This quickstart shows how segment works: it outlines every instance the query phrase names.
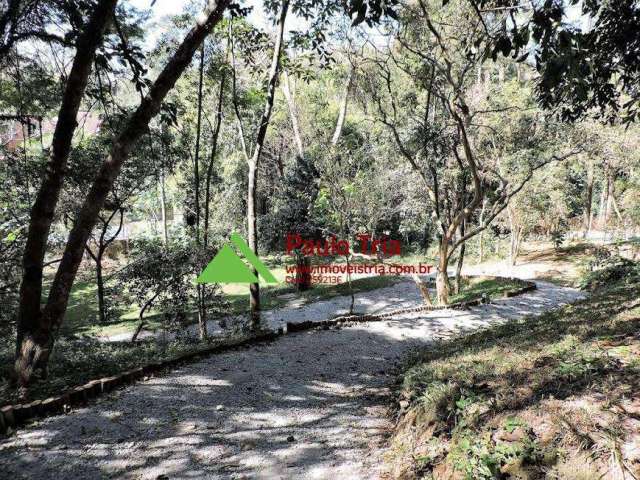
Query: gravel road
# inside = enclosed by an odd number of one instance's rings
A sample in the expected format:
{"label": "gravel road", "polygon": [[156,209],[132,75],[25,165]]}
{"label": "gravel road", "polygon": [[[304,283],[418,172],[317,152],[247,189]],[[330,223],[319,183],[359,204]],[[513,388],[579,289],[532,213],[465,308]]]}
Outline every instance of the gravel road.
{"label": "gravel road", "polygon": [[[467,311],[445,310],[399,316],[387,321],[327,330],[290,334],[270,343],[211,357],[113,393],[72,414],[48,418],[18,431],[14,436],[0,441],[0,478],[57,479],[139,478],[150,479],[373,479],[379,476],[389,424],[386,409],[399,364],[414,348],[448,336],[548,310],[560,304],[574,301],[582,295],[574,290],[539,281],[537,291]],[[412,281],[393,286],[405,299],[418,295]]]}

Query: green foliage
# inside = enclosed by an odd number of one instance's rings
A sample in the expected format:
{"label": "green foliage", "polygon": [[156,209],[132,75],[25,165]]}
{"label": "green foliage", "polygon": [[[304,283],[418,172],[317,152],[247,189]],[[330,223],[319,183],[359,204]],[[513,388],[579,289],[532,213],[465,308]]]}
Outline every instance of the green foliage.
{"label": "green foliage", "polygon": [[611,284],[619,282],[625,282],[632,283],[640,281],[640,263],[617,256],[605,255],[601,253],[597,255],[595,260],[590,263],[590,271],[585,274],[579,285],[581,289],[592,291]]}
{"label": "green foliage", "polygon": [[566,233],[564,231],[560,230],[555,230],[551,232],[551,239],[556,250],[556,251],[560,249],[560,248],[564,242],[566,237]]}
{"label": "green foliage", "polygon": [[[30,389],[30,399],[44,399],[54,395],[58,395],[72,387],[83,384],[94,379],[118,374],[131,369],[141,367],[150,363],[169,359],[185,353],[196,351],[214,344],[222,344],[235,341],[238,337],[232,337],[222,340],[218,339],[211,342],[202,342],[192,338],[178,338],[169,342],[142,341],[134,344],[127,342],[106,342],[90,338],[72,338],[63,336],[59,338],[50,363],[49,376],[47,380],[36,384]],[[0,341],[0,405],[19,402],[18,392],[10,387],[9,377],[13,359],[15,344],[13,338],[3,336]]]}
{"label": "green foliage", "polygon": [[27,232],[27,222],[32,199],[32,187],[38,184],[41,175],[43,163],[43,154],[37,147],[32,150],[32,146],[28,141],[26,151],[21,147],[14,151],[0,144],[0,333],[9,335],[15,325],[18,301],[18,294],[20,282],[22,275],[22,258]]}
{"label": "green foliage", "polygon": [[[158,239],[138,240],[128,265],[118,273],[118,281],[135,300],[140,308],[145,310],[152,308],[162,313],[169,325],[178,325],[187,320],[187,313],[195,309],[194,301],[196,287],[194,280],[200,272],[205,260],[213,256],[197,249],[195,245],[184,238],[178,238],[165,246]],[[213,312],[221,306],[219,290],[215,288],[207,288],[206,303]]]}
{"label": "green foliage", "polygon": [[469,278],[463,278],[463,284],[460,293],[450,296],[450,302],[465,302],[485,298],[493,299],[498,298],[503,294],[508,291],[524,287],[528,284],[520,279],[492,278],[487,279],[482,277],[478,278],[471,277]]}
{"label": "green foliage", "polygon": [[[640,278],[637,271],[632,277],[611,277],[585,301],[534,317],[530,317],[429,347],[418,354],[414,363],[405,373],[400,399],[409,399],[411,405],[403,410],[393,442],[397,448],[398,462],[417,462],[416,468],[426,479],[437,467],[439,472],[455,470],[464,479],[517,477],[523,475],[544,477],[553,465],[560,462],[559,450],[570,456],[580,453],[573,436],[588,428],[591,439],[615,437],[615,442],[625,442],[614,429],[616,424],[600,426],[584,420],[585,411],[582,402],[589,405],[589,416],[605,419],[611,402],[622,401],[638,380],[640,372],[633,353],[637,348],[638,310],[637,295]],[[616,448],[608,441],[594,445],[605,453],[597,458],[605,467]],[[557,426],[558,412],[562,412],[563,426]],[[580,425],[571,433],[564,425]],[[601,395],[607,401],[601,403],[593,401]]]}
{"label": "green foliage", "polygon": [[[306,30],[290,33],[281,66],[292,81],[293,106],[284,100],[281,76],[258,174],[259,252],[281,254],[284,234],[290,231],[309,237],[336,235],[351,239],[359,232],[402,239],[403,250],[425,250],[437,240],[446,221],[471,200],[471,178],[456,114],[469,115],[466,125],[485,196],[468,217],[467,233],[480,224],[480,209],[486,206],[484,221],[494,213],[509,191],[538,169],[509,206],[484,233],[485,257],[504,255],[504,236],[511,231],[550,237],[558,250],[567,231],[579,228],[590,204],[595,229],[634,229],[640,218],[640,181],[638,128],[589,122],[570,126],[539,108],[557,105],[568,119],[623,99],[625,112],[635,109],[635,57],[621,56],[614,63],[595,60],[624,49],[632,35],[625,29],[635,17],[616,19],[615,14],[638,11],[630,2],[585,1],[584,12],[594,17],[596,33],[589,35],[563,23],[565,7],[576,2],[534,2],[533,10],[509,20],[506,11],[485,12],[483,25],[470,2],[489,7],[512,5],[511,0],[427,1],[400,5],[394,0],[328,0],[320,2],[293,1],[290,10],[308,23]],[[206,173],[211,166],[209,245],[222,245],[232,232],[246,229],[247,154],[251,155],[265,100],[265,79],[273,43],[269,30],[252,24],[247,10],[234,4],[232,16],[217,26],[202,47],[205,61],[198,185],[194,177],[199,73],[196,61],[184,73],[123,167],[99,219],[108,224],[112,212],[123,212],[134,250],[106,267],[108,316],[114,322],[133,296],[137,305],[173,324],[195,311],[195,277],[216,251],[203,251],[184,233],[185,225],[196,218],[196,190],[202,215]],[[97,135],[76,137],[45,260],[58,258],[77,210],[125,119],[157,71],[193,22],[196,4],[183,14],[163,21],[163,33],[155,44],[145,27],[148,16],[127,4],[118,7],[116,23],[99,50],[82,108],[100,116],[102,124]],[[59,59],[68,60],[77,34],[93,3],[89,2],[35,2],[24,23],[8,22],[37,39],[46,25],[55,24],[61,37],[17,46],[0,58],[0,113],[22,112],[52,120],[59,107],[62,88]],[[29,208],[41,178],[51,133],[40,142],[33,117],[25,125],[35,133],[23,146],[2,148],[0,155],[0,323],[12,336]],[[485,394],[444,382],[428,394],[444,399],[440,392],[456,392],[443,416],[466,423]],[[631,276],[627,267],[604,258],[593,264],[584,288],[593,288]],[[167,189],[170,244],[166,246],[145,236],[160,237],[160,185]],[[482,293],[497,295],[513,285],[469,285],[456,300],[471,299]],[[315,287],[301,299],[309,301],[347,292],[345,285]],[[557,376],[582,376],[592,371],[582,359],[559,368]],[[263,290],[264,307],[286,305],[277,295],[290,291],[286,287]],[[348,111],[338,144],[330,143],[344,99]],[[521,56],[523,48],[536,50],[542,81]],[[546,160],[576,148],[582,152],[575,160],[545,165]],[[388,284],[389,278],[356,280],[353,287],[362,290]],[[369,30],[350,30],[349,24],[382,22],[375,42]],[[205,288],[213,312],[222,304],[217,289]],[[247,297],[240,293],[233,297],[233,312],[244,313]],[[94,289],[84,280],[76,292],[81,303]],[[303,155],[293,137],[293,112],[298,119]],[[214,125],[219,112],[223,122],[214,153]],[[92,317],[93,309],[85,302],[74,311]],[[269,18],[278,9],[278,1],[264,4]],[[467,257],[478,253],[476,241],[467,242]],[[88,246],[100,240],[100,220]],[[427,18],[443,33],[439,38],[430,30]],[[76,323],[89,331],[89,317]],[[248,152],[242,152],[239,123]],[[435,201],[424,186],[437,190]],[[587,204],[586,189],[591,185],[592,197]],[[231,62],[231,39],[236,57]]]}
{"label": "green foliage", "polygon": [[488,434],[480,436],[469,433],[456,439],[455,444],[448,456],[455,469],[462,473],[465,479],[472,480],[485,480],[500,478],[502,474],[502,467],[518,460],[522,462],[534,462],[536,459],[538,446],[529,439],[519,442],[494,442]]}
{"label": "green foliage", "polygon": [[505,420],[504,427],[507,432],[512,433],[514,432],[516,428],[521,427],[526,427],[526,422],[519,418],[514,416],[510,416]]}
{"label": "green foliage", "polygon": [[[639,67],[638,56],[628,54],[638,42],[637,18],[640,13],[640,7],[635,0],[610,1],[606,0],[570,0],[565,2],[550,1],[534,2],[530,11],[508,28],[506,21],[496,33],[487,39],[486,51],[495,61],[499,52],[505,57],[511,56],[521,62],[531,55],[535,60],[537,70],[541,76],[537,89],[538,97],[545,108],[558,110],[564,119],[573,120],[595,114],[607,119],[619,118],[621,111],[627,121],[634,121],[638,113],[638,96],[634,85]],[[486,9],[490,11],[504,7],[509,10],[513,5],[512,0],[469,0],[480,11]],[[570,10],[579,7],[582,18],[578,23],[569,15]]]}

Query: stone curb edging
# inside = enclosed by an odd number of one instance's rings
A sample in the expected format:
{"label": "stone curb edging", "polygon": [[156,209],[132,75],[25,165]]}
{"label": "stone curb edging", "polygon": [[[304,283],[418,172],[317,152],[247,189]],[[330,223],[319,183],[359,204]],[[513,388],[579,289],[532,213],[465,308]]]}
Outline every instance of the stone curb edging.
{"label": "stone curb edging", "polygon": [[280,331],[263,333],[256,336],[231,343],[207,347],[189,352],[164,360],[152,363],[111,376],[96,379],[70,389],[60,395],[41,400],[37,400],[24,404],[5,405],[0,410],[0,434],[4,434],[21,426],[31,420],[69,412],[74,407],[86,406],[89,400],[110,392],[120,387],[132,384],[141,379],[151,376],[159,371],[186,363],[196,358],[237,349],[243,347],[274,340],[284,332]]}
{"label": "stone curb edging", "polygon": [[[332,326],[340,325],[350,323],[359,323],[381,321],[402,314],[441,310],[463,310],[474,306],[478,306],[482,304],[482,299],[478,298],[467,302],[460,302],[444,306],[425,305],[396,310],[389,312],[376,315],[349,315],[327,320],[317,321],[308,321],[295,323],[286,322],[287,332],[297,332],[316,329],[326,329]],[[492,276],[491,278],[510,281],[517,280],[527,284],[520,288],[505,291],[502,298],[511,298],[537,289],[536,283],[531,281],[505,277]]]}
{"label": "stone curb edging", "polygon": [[[328,320],[293,323],[287,322],[285,332],[281,328],[276,332],[268,332],[232,343],[217,345],[196,350],[165,360],[155,362],[111,376],[96,379],[70,389],[58,396],[50,397],[44,400],[37,400],[24,404],[5,405],[0,410],[0,435],[25,424],[31,420],[69,412],[72,407],[86,406],[89,400],[152,375],[157,372],[191,361],[196,358],[229,351],[243,347],[274,340],[286,333],[317,329],[326,329],[332,326],[350,323],[359,323],[380,321],[402,314],[418,312],[451,309],[465,309],[482,304],[481,298],[470,301],[453,304],[442,307],[426,305],[401,309],[377,315],[351,315]],[[504,292],[503,298],[511,298],[537,289],[535,282],[523,281],[528,285]],[[492,277],[497,279],[516,280],[503,277]]]}

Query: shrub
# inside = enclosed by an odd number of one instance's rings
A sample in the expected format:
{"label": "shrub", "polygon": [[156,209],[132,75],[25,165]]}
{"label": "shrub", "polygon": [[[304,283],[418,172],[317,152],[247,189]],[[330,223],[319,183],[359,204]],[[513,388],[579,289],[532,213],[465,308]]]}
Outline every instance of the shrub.
{"label": "shrub", "polygon": [[596,256],[596,259],[590,263],[591,271],[585,275],[580,283],[580,288],[584,290],[590,290],[592,291],[607,285],[622,281],[640,282],[640,263],[617,256],[601,257]]}
{"label": "shrub", "polygon": [[565,240],[566,233],[565,232],[560,230],[556,230],[551,233],[551,239],[554,245],[554,248],[557,250],[561,247]]}
{"label": "shrub", "polygon": [[[165,246],[159,240],[139,240],[133,253],[130,264],[117,275],[120,284],[126,286],[127,292],[135,299],[142,311],[141,316],[150,308],[161,313],[169,326],[180,328],[187,319],[189,313],[197,308],[196,299],[196,285],[194,280],[211,254],[207,255],[195,244],[185,241],[177,241]],[[208,308],[215,309],[222,304],[219,288],[210,287],[205,290],[205,301]]]}

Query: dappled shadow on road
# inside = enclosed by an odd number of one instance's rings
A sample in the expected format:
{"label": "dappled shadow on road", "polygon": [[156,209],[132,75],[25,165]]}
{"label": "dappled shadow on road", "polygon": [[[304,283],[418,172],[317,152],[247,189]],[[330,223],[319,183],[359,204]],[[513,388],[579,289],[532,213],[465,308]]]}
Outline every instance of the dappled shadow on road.
{"label": "dappled shadow on road", "polygon": [[467,311],[446,310],[400,316],[389,320],[326,331],[313,331],[288,335],[272,343],[217,355],[121,391],[71,415],[52,418],[18,432],[17,437],[0,442],[0,460],[11,475],[20,473],[33,478],[157,478],[162,475],[173,478],[375,478],[381,442],[388,427],[385,412],[396,369],[415,347],[423,346],[434,340],[485,327],[527,314],[550,309],[556,302],[575,298],[575,293],[568,292],[565,298],[554,289],[553,295],[546,290]]}
{"label": "dappled shadow on road", "polygon": [[392,381],[391,370],[404,350],[401,340],[355,328],[324,332],[311,332],[291,335],[271,344],[215,356],[197,364],[186,366],[162,378],[153,379],[125,390],[71,415],[48,419],[36,428],[27,428],[1,447],[0,456],[11,472],[20,472],[33,478],[103,478],[107,476],[131,478],[157,478],[160,474],[173,478],[232,478],[246,475],[252,478],[291,478],[304,473],[321,478],[334,475],[339,478],[362,473],[362,460],[372,442],[380,439],[386,425],[380,418],[386,403],[387,387]]}

